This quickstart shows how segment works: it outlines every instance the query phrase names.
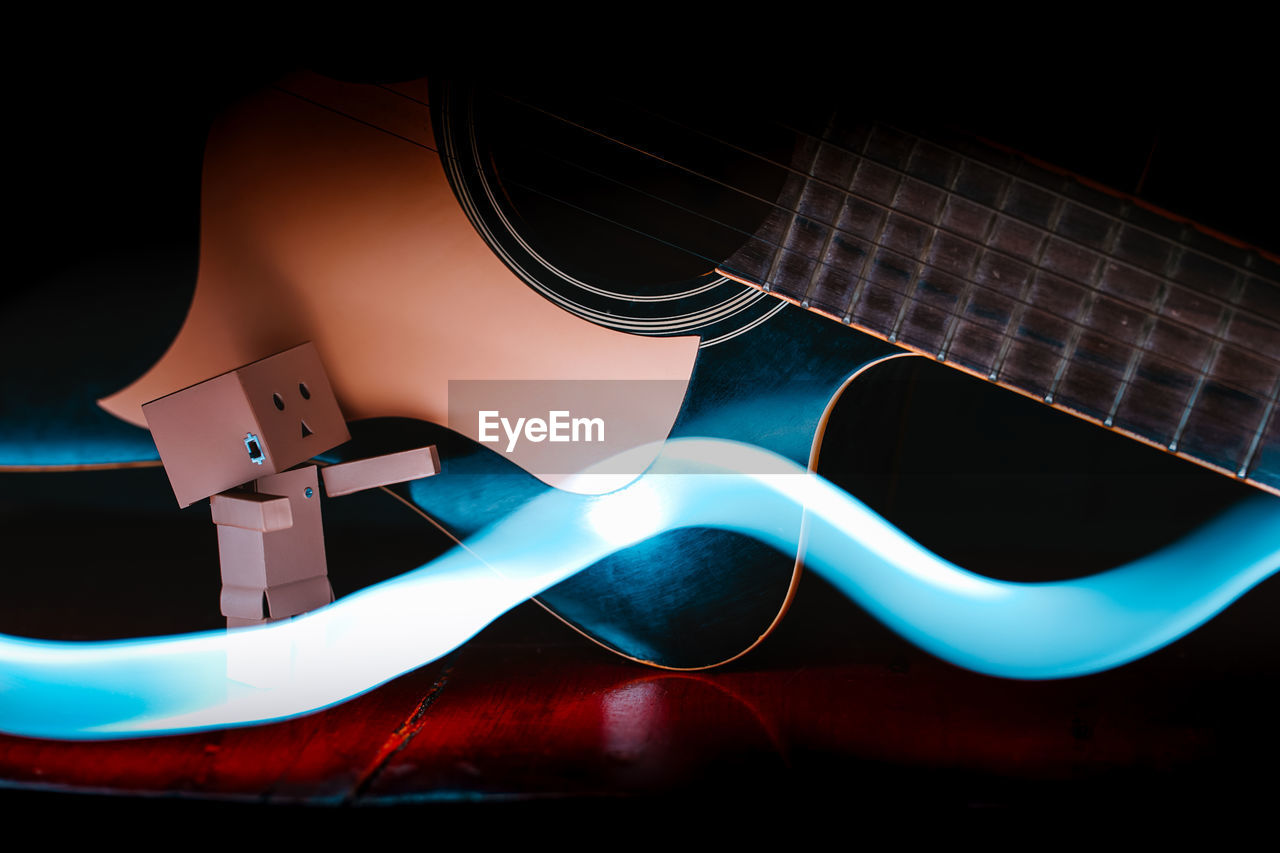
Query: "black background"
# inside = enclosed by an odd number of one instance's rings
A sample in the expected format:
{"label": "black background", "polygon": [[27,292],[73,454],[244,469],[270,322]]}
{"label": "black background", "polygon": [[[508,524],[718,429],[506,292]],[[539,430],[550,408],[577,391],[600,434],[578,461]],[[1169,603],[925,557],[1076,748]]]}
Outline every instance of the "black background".
{"label": "black background", "polygon": [[[227,103],[298,66],[356,79],[404,79],[457,66],[393,56],[372,61],[341,49],[262,43],[192,48],[116,42],[52,49],[12,70],[8,83],[9,128],[4,137],[7,260],[0,353],[6,374],[41,380],[54,392],[107,394],[132,379],[158,356],[181,320],[195,281],[201,153],[210,122]],[[701,71],[614,67],[610,73],[650,76],[660,86],[695,72],[769,102],[855,100],[877,110],[922,110],[1273,251],[1280,250],[1274,203],[1279,186],[1262,80],[1248,70],[1173,68],[1163,59],[1132,67],[1040,77],[1028,57],[988,58],[978,67],[950,60],[889,66],[865,56],[832,66],[782,60]],[[1059,439],[1056,425],[1003,407],[948,417],[948,397],[935,410],[848,426],[855,448],[894,446],[895,454],[851,451],[840,465],[863,496],[943,551],[988,560],[992,573],[1018,574],[1009,553],[1059,553],[1076,540],[1072,525],[1107,523],[1098,561],[1135,547],[1124,534],[1135,527],[1155,542],[1185,522],[1169,515],[1206,496],[1204,513],[1236,493],[1212,475],[1177,474],[1141,447],[1139,462],[1108,439]],[[1262,795],[1253,781],[1278,758],[1269,705],[1280,645],[1272,614],[1280,599],[1272,582],[1251,594],[1190,639],[1117,672],[1093,677],[1091,695],[1107,697],[1138,681],[1152,684],[1148,695],[1171,703],[1170,713],[1213,732],[1214,741],[1194,767],[1124,767],[1080,785],[1022,789],[975,774],[963,777],[928,775],[927,768],[892,768],[903,789],[918,781],[942,803],[965,806],[975,785],[998,804],[1035,805],[1114,803],[1122,797],[1221,806]],[[760,651],[759,666],[795,660],[852,631],[874,648],[898,642],[874,627],[847,628],[851,608],[808,580],[804,592],[776,641]],[[1039,462],[991,472],[993,418],[1000,448],[1017,441]],[[967,516],[944,509],[990,500],[991,530],[975,530]],[[1133,492],[1108,493],[1099,476],[1131,467],[1136,473],[1105,482]],[[1039,498],[1007,488],[1012,479],[1019,489],[1041,489]],[[891,472],[876,460],[908,461]],[[906,438],[904,422],[926,425]]]}

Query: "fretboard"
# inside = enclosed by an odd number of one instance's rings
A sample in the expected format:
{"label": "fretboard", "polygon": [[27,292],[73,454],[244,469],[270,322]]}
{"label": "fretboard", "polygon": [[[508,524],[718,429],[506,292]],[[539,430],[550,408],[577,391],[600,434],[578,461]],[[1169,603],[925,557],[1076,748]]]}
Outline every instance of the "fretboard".
{"label": "fretboard", "polygon": [[833,126],[821,136],[802,139],[779,201],[755,236],[719,269],[722,273],[862,330],[1280,495],[1280,266],[1273,259],[1122,196],[969,139],[921,137],[887,125]]}

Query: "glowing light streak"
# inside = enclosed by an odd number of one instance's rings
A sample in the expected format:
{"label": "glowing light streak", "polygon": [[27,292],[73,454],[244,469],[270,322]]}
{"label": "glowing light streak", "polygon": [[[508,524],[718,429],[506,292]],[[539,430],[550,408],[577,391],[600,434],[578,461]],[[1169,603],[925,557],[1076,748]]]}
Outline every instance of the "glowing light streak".
{"label": "glowing light streak", "polygon": [[626,545],[683,526],[720,527],[746,533],[789,553],[798,546],[804,513],[806,562],[854,600],[907,639],[955,664],[993,675],[1027,679],[1073,676],[1117,666],[1167,644],[1212,617],[1241,594],[1280,568],[1280,501],[1263,495],[1246,502],[1177,544],[1125,566],[1085,578],[1036,585],[999,581],[966,571],[933,555],[836,487],[779,457],[751,446],[705,439],[668,442],[651,471],[627,489],[597,497],[550,490],[431,564],[294,620],[243,630],[128,641],[64,643],[0,636],[0,731],[57,738],[110,738],[248,724],[304,714],[351,698],[457,648],[505,611]]}

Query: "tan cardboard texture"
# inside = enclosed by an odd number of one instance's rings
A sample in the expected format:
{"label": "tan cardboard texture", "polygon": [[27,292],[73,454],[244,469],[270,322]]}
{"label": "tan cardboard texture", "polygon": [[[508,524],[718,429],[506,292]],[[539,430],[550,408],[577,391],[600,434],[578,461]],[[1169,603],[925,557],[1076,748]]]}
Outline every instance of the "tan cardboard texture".
{"label": "tan cardboard texture", "polygon": [[349,432],[315,348],[310,341],[152,401],[142,407],[179,504],[183,506],[296,465],[349,439]]}
{"label": "tan cardboard texture", "polygon": [[260,493],[282,498],[289,502],[292,524],[284,529],[265,531],[222,525],[218,526],[219,553],[224,584],[240,587],[265,589],[327,574],[318,482],[315,466],[307,466],[256,480],[253,487]]}
{"label": "tan cardboard texture", "polygon": [[287,529],[293,522],[289,499],[285,497],[240,490],[235,490],[213,495],[210,500],[211,514],[214,524],[265,532]]}
{"label": "tan cardboard texture", "polygon": [[414,480],[440,473],[440,464],[438,454],[435,445],[327,466],[321,472],[327,495],[335,497],[373,488]]}
{"label": "tan cardboard texture", "polygon": [[[144,404],[143,409],[178,501],[182,507],[208,497],[217,534],[223,586],[219,605],[231,628],[293,616],[326,605],[334,599],[328,579],[317,467],[299,464],[348,440],[350,435],[315,347],[307,342]],[[342,494],[432,475],[441,470],[435,446],[330,466],[324,477],[331,494]]]}

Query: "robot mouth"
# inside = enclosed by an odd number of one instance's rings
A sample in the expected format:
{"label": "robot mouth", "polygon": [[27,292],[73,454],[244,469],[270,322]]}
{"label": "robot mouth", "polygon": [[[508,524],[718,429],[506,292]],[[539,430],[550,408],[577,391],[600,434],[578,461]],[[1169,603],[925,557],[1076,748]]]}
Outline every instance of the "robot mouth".
{"label": "robot mouth", "polygon": [[312,435],[313,432],[304,421],[301,421],[301,433],[304,438]]}

